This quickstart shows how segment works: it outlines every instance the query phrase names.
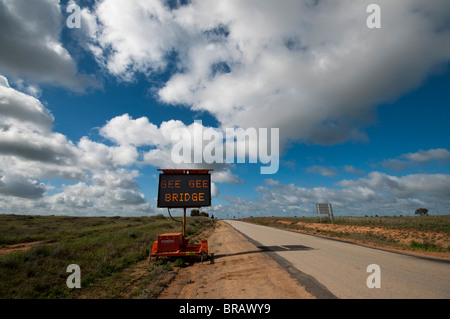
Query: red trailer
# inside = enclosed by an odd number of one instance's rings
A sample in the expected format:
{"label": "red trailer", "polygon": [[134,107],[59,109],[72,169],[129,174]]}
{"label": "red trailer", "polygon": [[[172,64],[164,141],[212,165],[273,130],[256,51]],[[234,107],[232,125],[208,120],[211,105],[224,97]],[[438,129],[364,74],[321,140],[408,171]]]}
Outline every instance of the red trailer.
{"label": "red trailer", "polygon": [[188,244],[189,240],[184,237],[182,233],[167,233],[158,236],[158,240],[153,243],[152,251],[150,257],[150,258],[169,257],[185,257],[196,256],[200,257],[201,261],[208,259],[212,262],[212,254],[208,254],[208,244],[207,239],[202,239],[201,244]]}
{"label": "red trailer", "polygon": [[195,256],[200,257],[201,261],[208,259],[213,263],[213,254],[208,254],[208,244],[207,239],[202,239],[201,244],[188,244],[189,240],[185,237],[186,221],[186,208],[198,208],[211,205],[211,197],[210,170],[204,170],[194,169],[190,170],[172,169],[158,169],[164,173],[160,175],[158,189],[158,207],[167,207],[170,213],[170,208],[183,208],[183,224],[181,233],[168,233],[159,235],[158,240],[153,243],[149,258],[150,263],[152,258],[157,259],[160,257],[190,257]]}

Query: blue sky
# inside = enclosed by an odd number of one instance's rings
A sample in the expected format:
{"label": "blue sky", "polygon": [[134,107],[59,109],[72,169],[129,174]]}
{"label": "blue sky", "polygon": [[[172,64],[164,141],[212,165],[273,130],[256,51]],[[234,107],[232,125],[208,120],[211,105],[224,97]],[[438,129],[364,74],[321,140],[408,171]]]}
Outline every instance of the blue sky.
{"label": "blue sky", "polygon": [[[315,203],[331,202],[336,215],[413,215],[416,208],[427,207],[434,214],[447,214],[450,201],[450,139],[448,121],[450,117],[450,47],[449,2],[442,0],[431,4],[424,0],[397,3],[378,1],[381,11],[381,29],[369,29],[366,23],[368,1],[270,1],[121,1],[117,0],[71,1],[38,0],[33,2],[0,0],[0,213],[90,216],[99,215],[147,216],[167,212],[156,208],[157,168],[215,168],[212,178],[214,186],[212,207],[204,209],[219,218],[230,216],[315,216]],[[169,136],[177,127],[192,131],[195,120],[201,120],[203,127],[223,131],[227,128],[280,128],[280,166],[275,174],[260,174],[261,163],[175,164],[169,155],[175,143]],[[80,9],[81,28],[69,28],[66,22],[70,15],[65,9],[73,3]]]}

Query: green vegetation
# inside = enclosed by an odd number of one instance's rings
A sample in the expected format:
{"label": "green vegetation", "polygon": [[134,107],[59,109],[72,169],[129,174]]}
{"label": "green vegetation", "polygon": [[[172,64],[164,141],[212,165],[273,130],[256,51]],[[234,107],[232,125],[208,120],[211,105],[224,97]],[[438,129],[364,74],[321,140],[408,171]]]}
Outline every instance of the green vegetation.
{"label": "green vegetation", "polygon": [[[0,298],[78,298],[88,291],[91,298],[95,298],[100,295],[107,298],[119,298],[129,286],[129,280],[136,280],[136,276],[130,275],[126,271],[147,260],[152,244],[160,233],[181,231],[181,225],[160,215],[151,217],[71,217],[0,215],[0,249],[6,250],[7,245],[28,243],[40,241],[30,249],[0,255]],[[149,291],[142,283],[157,287],[165,286],[171,277],[172,267],[171,261],[164,260],[146,267],[139,277],[139,281],[134,284],[137,290],[130,293],[131,297],[152,298],[157,296],[159,290]],[[210,227],[214,226],[215,220],[208,218],[196,217],[187,219],[186,233],[191,240]],[[67,278],[70,274],[65,271],[70,264],[78,264],[81,269],[81,289],[69,289],[66,285]]]}
{"label": "green vegetation", "polygon": [[[445,215],[433,216],[430,215],[426,216],[407,216],[393,217],[389,216],[373,217],[334,217],[334,225],[372,226],[383,227],[389,229],[400,229],[407,230],[412,229],[426,231],[444,232],[445,233],[450,234],[450,215]],[[263,225],[268,225],[275,224],[279,221],[288,221],[292,223],[302,222],[305,223],[314,223],[331,224],[331,221],[325,217],[320,218],[318,217],[251,217],[243,219],[245,221],[257,223]]]}
{"label": "green vegetation", "polygon": [[415,214],[418,215],[422,215],[420,216],[427,215],[428,215],[429,210],[425,208],[419,208],[415,210]]}

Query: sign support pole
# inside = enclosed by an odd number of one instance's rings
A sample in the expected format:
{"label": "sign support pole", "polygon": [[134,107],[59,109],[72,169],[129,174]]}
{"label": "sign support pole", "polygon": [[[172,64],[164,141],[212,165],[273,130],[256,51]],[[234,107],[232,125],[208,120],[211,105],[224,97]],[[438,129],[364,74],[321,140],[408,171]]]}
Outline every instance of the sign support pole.
{"label": "sign support pole", "polygon": [[183,227],[182,234],[183,238],[185,237],[186,223],[186,209],[184,206],[183,211]]}

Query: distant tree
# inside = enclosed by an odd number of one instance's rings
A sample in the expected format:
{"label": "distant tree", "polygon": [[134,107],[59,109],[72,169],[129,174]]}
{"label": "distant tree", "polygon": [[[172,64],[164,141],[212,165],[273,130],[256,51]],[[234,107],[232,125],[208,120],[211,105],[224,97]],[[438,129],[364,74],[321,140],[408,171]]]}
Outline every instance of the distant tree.
{"label": "distant tree", "polygon": [[209,217],[209,214],[205,212],[201,212],[200,211],[199,216],[208,217]]}
{"label": "distant tree", "polygon": [[196,216],[200,216],[200,213],[198,209],[192,209],[191,212],[190,216],[192,217]]}
{"label": "distant tree", "polygon": [[415,210],[415,214],[418,215],[422,216],[427,215],[428,215],[428,212],[429,210],[425,208],[419,208]]}

